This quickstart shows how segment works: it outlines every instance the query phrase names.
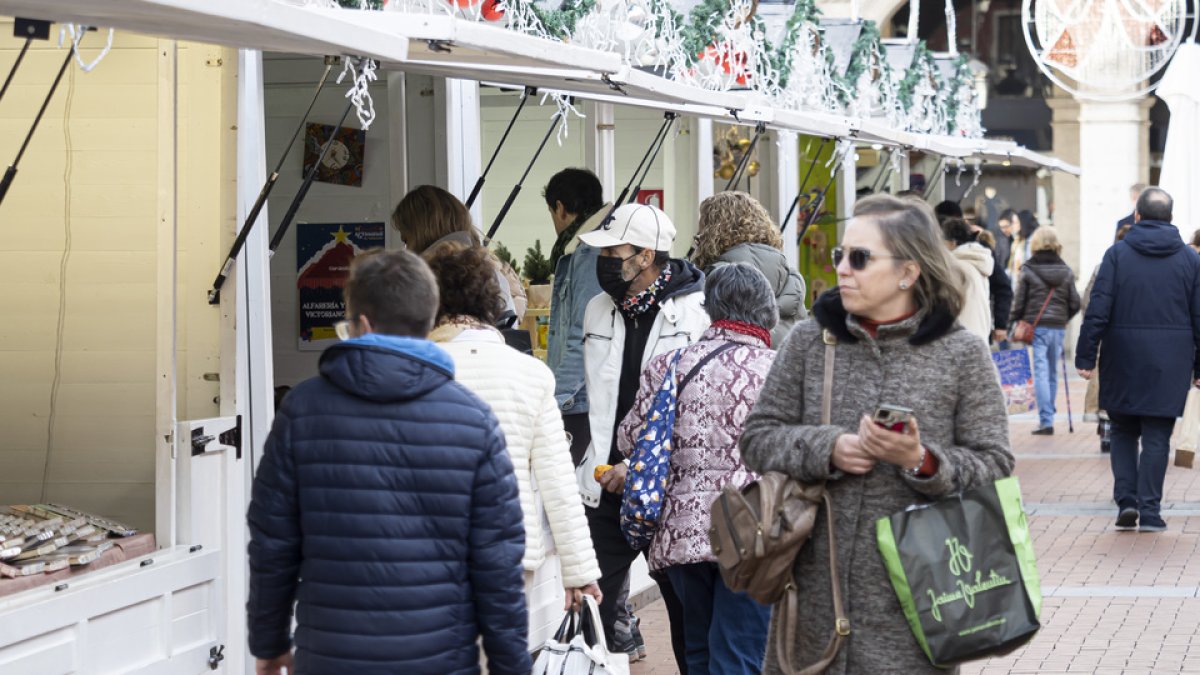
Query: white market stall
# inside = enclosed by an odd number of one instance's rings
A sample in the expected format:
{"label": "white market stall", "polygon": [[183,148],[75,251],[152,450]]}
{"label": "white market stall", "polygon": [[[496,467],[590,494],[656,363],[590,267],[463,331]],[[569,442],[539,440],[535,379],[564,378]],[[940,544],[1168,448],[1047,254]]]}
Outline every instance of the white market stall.
{"label": "white market stall", "polygon": [[[589,128],[592,164],[610,191],[626,181],[616,170],[615,131],[602,122],[616,106],[675,113],[695,121],[689,159],[678,173],[691,183],[697,202],[712,191],[712,123],[751,126],[773,135],[769,209],[779,218],[788,213],[802,178],[798,135],[837,140],[841,176],[850,178],[843,204],[853,203],[854,145],[919,150],[957,160],[1010,162],[1069,171],[1073,168],[1010,144],[897,129],[876,118],[862,118],[837,111],[782,107],[758,91],[714,90],[638,68],[618,53],[565,44],[460,17],[404,12],[372,12],[310,7],[273,0],[0,0],[0,14],[82,24],[240,48],[236,89],[236,223],[244,222],[275,158],[267,152],[262,51],[375,59],[383,71],[449,78],[444,87],[464,105],[442,151],[450,190],[465,198],[481,168],[482,145],[478,113],[478,83],[526,87],[588,101],[595,119]],[[165,672],[252,671],[244,645],[245,539],[244,513],[254,464],[272,419],[272,300],[266,212],[248,238],[217,312],[221,314],[221,419],[187,420],[176,407],[178,332],[187,329],[177,321],[178,295],[169,291],[177,282],[178,194],[169,188],[158,237],[156,264],[161,287],[158,300],[155,552],[119,565],[0,599],[0,672]],[[159,172],[178,175],[177,154],[160,160]],[[163,101],[171,111],[178,81],[168,78]],[[17,178],[13,191],[35,189],[33,182]],[[784,230],[794,238],[796,223],[789,218]],[[634,592],[648,586],[648,579],[639,576]],[[221,242],[233,239],[232,228],[225,226]]]}

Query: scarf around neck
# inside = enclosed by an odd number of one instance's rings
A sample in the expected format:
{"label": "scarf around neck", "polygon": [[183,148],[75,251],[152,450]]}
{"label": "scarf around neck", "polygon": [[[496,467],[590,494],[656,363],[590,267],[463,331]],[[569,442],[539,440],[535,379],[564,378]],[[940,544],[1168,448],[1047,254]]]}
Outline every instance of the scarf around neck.
{"label": "scarf around neck", "polygon": [[631,318],[643,315],[658,305],[660,295],[671,279],[671,266],[668,264],[652,284],[646,289],[636,295],[627,297],[620,303],[619,308],[624,316]]}

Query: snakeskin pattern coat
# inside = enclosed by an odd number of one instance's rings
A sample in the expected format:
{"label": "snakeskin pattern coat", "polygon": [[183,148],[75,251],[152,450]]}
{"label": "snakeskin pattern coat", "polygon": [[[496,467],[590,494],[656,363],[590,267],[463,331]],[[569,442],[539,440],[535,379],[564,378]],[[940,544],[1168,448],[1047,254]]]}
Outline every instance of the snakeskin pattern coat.
{"label": "snakeskin pattern coat", "polygon": [[[757,477],[743,463],[738,446],[739,437],[774,361],[775,353],[759,338],[721,328],[709,328],[696,344],[683,349],[678,367],[678,377],[680,381],[709,353],[729,342],[737,344],[706,363],[681,393],[677,406],[673,445],[665,499],[658,529],[649,550],[649,563],[652,570],[678,565],[717,560],[710,550],[709,535],[711,505],[725,485],[745,486]],[[652,359],[643,371],[636,403],[620,426],[618,441],[620,452],[629,457],[672,356],[669,352]]]}

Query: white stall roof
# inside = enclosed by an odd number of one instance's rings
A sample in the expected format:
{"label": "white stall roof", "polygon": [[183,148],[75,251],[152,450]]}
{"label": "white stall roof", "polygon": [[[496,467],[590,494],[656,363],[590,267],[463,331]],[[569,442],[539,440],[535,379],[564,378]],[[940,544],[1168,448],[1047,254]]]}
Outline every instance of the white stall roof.
{"label": "white stall roof", "polygon": [[365,56],[385,61],[403,61],[408,55],[409,41],[376,27],[362,25],[351,20],[355,15],[350,12],[328,17],[314,16],[312,10],[269,0],[0,0],[0,14],[131,31],[162,37],[226,45],[235,47],[315,55]]}
{"label": "white stall roof", "polygon": [[769,126],[824,137],[851,137],[865,142],[913,148],[940,155],[1060,170],[1079,175],[1079,168],[1008,142],[925,135],[895,130],[874,119],[850,119],[835,115],[762,106],[750,92],[704,90],[626,65],[619,55],[548,40],[481,23],[449,16],[300,7],[277,0],[0,0],[0,14],[115,28],[171,38],[295,54],[361,56],[377,59],[387,68],[566,93],[588,99],[671,111],[733,123],[752,124],[763,122]]}

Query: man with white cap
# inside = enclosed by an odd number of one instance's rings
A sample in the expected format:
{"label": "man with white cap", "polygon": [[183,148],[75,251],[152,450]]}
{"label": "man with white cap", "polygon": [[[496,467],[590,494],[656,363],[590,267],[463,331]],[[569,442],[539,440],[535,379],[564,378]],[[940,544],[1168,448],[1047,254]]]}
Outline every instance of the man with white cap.
{"label": "man with white cap", "polygon": [[[608,220],[595,230],[579,236],[583,243],[601,250],[596,266],[598,282],[603,292],[588,303],[584,319],[584,368],[590,404],[591,443],[576,472],[601,570],[601,618],[611,646],[638,658],[626,607],[629,567],[640,553],[629,546],[620,531],[620,504],[627,468],[615,442],[617,427],[633,406],[643,368],[650,358],[694,343],[711,323],[703,304],[704,273],[686,261],[669,257],[677,230],[666,214],[651,205],[629,204],[617,208]],[[594,474],[598,466],[611,465],[597,480]]]}

